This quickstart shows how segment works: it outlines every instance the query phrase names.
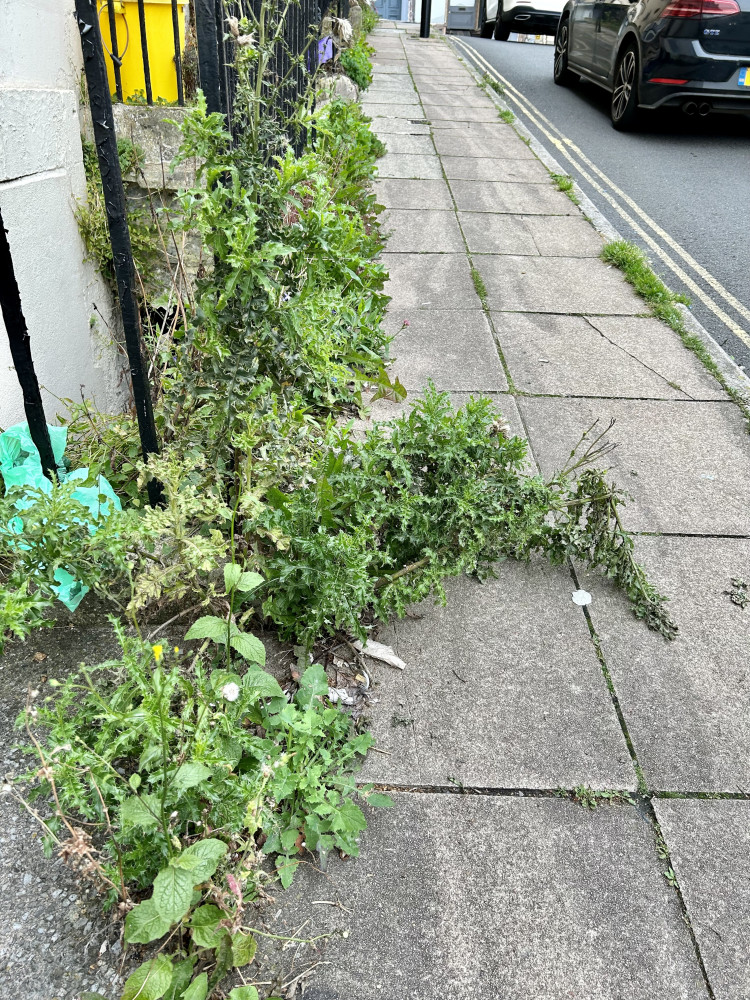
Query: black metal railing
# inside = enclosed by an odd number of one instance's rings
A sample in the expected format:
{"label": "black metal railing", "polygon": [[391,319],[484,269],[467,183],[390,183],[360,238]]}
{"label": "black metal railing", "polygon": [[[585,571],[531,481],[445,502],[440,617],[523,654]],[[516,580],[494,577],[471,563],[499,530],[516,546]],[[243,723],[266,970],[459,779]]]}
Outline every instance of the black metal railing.
{"label": "black metal railing", "polygon": [[[227,28],[228,18],[242,16],[243,12],[259,14],[262,0],[190,0],[171,0],[171,37],[168,49],[169,65],[166,71],[164,61],[166,24],[163,18],[158,25],[158,37],[148,37],[155,27],[148,14],[165,5],[150,5],[148,0],[102,0],[99,11],[102,40],[108,59],[112,97],[119,102],[185,104],[197,85],[203,90],[209,112],[223,111],[231,125],[236,91],[235,40]],[[278,105],[281,111],[291,111],[304,91],[308,76],[316,70],[318,63],[317,39],[322,18],[327,14],[345,19],[349,14],[349,0],[298,0],[287,8],[282,41],[267,69],[263,89],[264,100],[270,105]],[[135,1],[138,14],[137,25],[128,21]],[[137,54],[136,33],[140,40],[140,53]],[[187,69],[194,57],[195,71]]]}

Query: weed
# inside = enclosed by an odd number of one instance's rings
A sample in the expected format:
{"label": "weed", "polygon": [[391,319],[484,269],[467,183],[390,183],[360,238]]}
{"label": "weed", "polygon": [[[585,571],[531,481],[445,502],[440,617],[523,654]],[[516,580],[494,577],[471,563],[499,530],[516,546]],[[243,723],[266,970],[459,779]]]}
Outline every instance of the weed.
{"label": "weed", "polygon": [[750,584],[740,577],[735,577],[730,580],[731,588],[723,593],[728,595],[733,604],[744,609],[750,604]]}
{"label": "weed", "polygon": [[501,96],[505,96],[505,90],[504,86],[489,74],[485,72],[482,77],[479,85],[484,89],[491,88],[496,93]]}
{"label": "weed", "polygon": [[750,400],[728,383],[700,338],[690,333],[686,328],[681,314],[675,303],[686,303],[685,297],[672,293],[650,267],[643,251],[634,244],[624,241],[612,241],[603,248],[601,256],[604,261],[621,269],[626,279],[649,304],[653,314],[666,323],[679,335],[684,345],[694,353],[738,406],[747,420],[750,421]]}
{"label": "weed", "polygon": [[375,51],[367,42],[364,35],[361,35],[353,45],[341,51],[339,60],[342,68],[347,75],[357,86],[361,90],[367,89],[372,81],[372,65],[370,57]]}
{"label": "weed", "polygon": [[483,308],[487,311],[489,307],[486,287],[483,279],[479,271],[471,264],[471,275],[475,290],[482,304]]}
{"label": "weed", "polygon": [[[86,200],[78,203],[75,210],[75,217],[86,251],[86,259],[94,263],[115,295],[117,290],[106,211],[95,144],[82,137],[83,159],[86,176]],[[135,266],[144,288],[150,286],[154,275],[154,268],[160,252],[160,247],[156,226],[150,214],[140,209],[128,209],[128,223]],[[121,137],[117,143],[121,169],[124,178],[134,174],[143,155],[142,151],[129,140]]]}
{"label": "weed", "polygon": [[508,109],[502,109],[498,111],[498,116],[501,121],[509,125],[513,125],[516,119],[514,113]]}
{"label": "weed", "polygon": [[579,205],[580,201],[575,192],[573,179],[568,175],[552,173],[551,177],[560,191],[564,192],[574,204]]}
{"label": "weed", "polygon": [[587,809],[592,810],[603,804],[616,805],[628,804],[633,806],[634,800],[630,793],[616,790],[597,790],[585,785],[579,785],[570,793],[563,789],[558,792],[563,796],[570,797],[575,802]]}

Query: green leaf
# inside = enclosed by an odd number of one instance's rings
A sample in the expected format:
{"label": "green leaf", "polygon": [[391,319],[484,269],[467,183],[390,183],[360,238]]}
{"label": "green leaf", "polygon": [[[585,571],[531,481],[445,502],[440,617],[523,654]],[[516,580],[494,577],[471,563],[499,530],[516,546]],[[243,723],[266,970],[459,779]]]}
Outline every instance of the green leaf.
{"label": "green leaf", "polygon": [[172,978],[172,963],[166,956],[159,954],[154,958],[142,964],[126,981],[121,1000],[160,1000],[169,988]]}
{"label": "green leaf", "polygon": [[212,838],[199,841],[186,849],[179,857],[183,858],[187,856],[196,858],[200,862],[199,866],[192,870],[193,885],[206,881],[214,874],[220,860],[227,853],[227,844],[217,839]]}
{"label": "green leaf", "polygon": [[165,869],[161,870],[154,880],[154,885],[152,899],[155,907],[164,917],[173,923],[181,919],[188,912],[191,902],[193,887],[200,879],[196,878],[196,872],[192,872],[170,865]]}
{"label": "green leaf", "polygon": [[238,631],[231,636],[230,641],[230,646],[234,649],[248,662],[264,665],[266,661],[266,652],[263,643],[256,637],[249,633],[244,633]]}
{"label": "green leaf", "polygon": [[179,767],[172,780],[175,787],[179,790],[185,790],[198,785],[210,777],[212,773],[211,769],[202,763],[196,762],[186,762]]}
{"label": "green leaf", "polygon": [[249,964],[253,961],[257,948],[257,942],[252,934],[245,934],[238,932],[232,936],[232,947],[233,967],[237,968],[245,966]]}
{"label": "green leaf", "polygon": [[129,943],[145,944],[158,939],[168,932],[173,922],[159,911],[155,905],[153,899],[148,899],[135,906],[126,916],[125,925],[125,940]]}
{"label": "green leaf", "polygon": [[196,946],[211,949],[218,947],[227,930],[217,927],[224,914],[214,904],[207,904],[196,909],[191,918],[190,923],[193,940]]}
{"label": "green leaf", "polygon": [[129,781],[129,785],[133,790],[137,790],[141,784],[141,780],[140,776],[136,773],[135,773],[130,776]]}
{"label": "green leaf", "polygon": [[296,869],[299,863],[298,861],[287,856],[281,856],[276,859],[277,872],[283,888],[287,889],[292,883]]}
{"label": "green leaf", "polygon": [[255,572],[247,571],[242,573],[238,580],[237,587],[238,592],[245,594],[251,593],[261,585],[264,581],[262,576]]}
{"label": "green leaf", "polygon": [[385,808],[393,808],[394,802],[390,796],[380,793],[373,792],[367,795],[366,800],[367,804],[374,807]]}
{"label": "green leaf", "polygon": [[124,800],[120,807],[120,821],[124,829],[130,826],[144,828],[158,826],[161,807],[160,801],[156,795],[148,793],[139,796],[135,795]]}
{"label": "green leaf", "polygon": [[173,967],[173,975],[169,990],[165,996],[165,1000],[184,1000],[183,993],[190,983],[197,958],[197,956],[190,956],[190,957],[176,963]]}
{"label": "green leaf", "polygon": [[227,622],[216,616],[203,616],[196,621],[190,628],[185,636],[185,641],[196,639],[210,639],[219,644],[226,644],[227,632]]}
{"label": "green leaf", "polygon": [[325,669],[319,664],[314,664],[307,667],[300,679],[298,692],[295,697],[297,704],[303,708],[310,708],[318,696],[327,696],[329,685]]}
{"label": "green leaf", "polygon": [[284,697],[284,693],[276,679],[268,672],[260,668],[255,668],[251,667],[245,673],[242,679],[243,686],[263,697],[275,698]]}
{"label": "green leaf", "polygon": [[243,986],[241,987],[236,987],[231,990],[229,996],[229,1000],[259,1000],[258,990],[252,986]]}
{"label": "green leaf", "polygon": [[205,1000],[208,990],[208,977],[206,972],[203,972],[192,982],[182,996],[182,1000]]}
{"label": "green leaf", "polygon": [[224,579],[226,592],[229,593],[236,588],[239,581],[242,575],[242,571],[239,565],[232,563],[228,563],[224,565]]}

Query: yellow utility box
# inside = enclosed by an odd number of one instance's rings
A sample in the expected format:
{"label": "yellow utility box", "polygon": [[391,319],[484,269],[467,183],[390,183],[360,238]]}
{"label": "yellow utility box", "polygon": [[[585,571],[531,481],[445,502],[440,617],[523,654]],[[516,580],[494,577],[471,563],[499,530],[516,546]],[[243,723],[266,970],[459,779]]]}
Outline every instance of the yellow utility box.
{"label": "yellow utility box", "polygon": [[[144,0],[144,9],[152,99],[173,102],[178,100],[175,48],[171,0]],[[142,99],[145,103],[146,89],[138,4],[137,0],[113,0],[118,51],[122,63],[120,69],[123,99]],[[104,0],[99,9],[100,25],[103,43],[110,54],[112,49],[108,0]],[[185,45],[185,7],[188,0],[177,0],[179,49],[181,58]],[[116,90],[113,60],[105,54],[111,93],[114,97]]]}

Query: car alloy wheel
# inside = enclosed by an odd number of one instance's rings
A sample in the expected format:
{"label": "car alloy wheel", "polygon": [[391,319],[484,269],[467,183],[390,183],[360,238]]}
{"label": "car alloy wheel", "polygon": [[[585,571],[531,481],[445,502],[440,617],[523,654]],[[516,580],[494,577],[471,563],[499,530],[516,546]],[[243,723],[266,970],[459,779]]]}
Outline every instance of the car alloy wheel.
{"label": "car alloy wheel", "polygon": [[567,19],[560,24],[555,40],[555,47],[553,71],[553,78],[556,83],[563,86],[573,84],[575,77],[568,68],[568,55],[569,27]]}
{"label": "car alloy wheel", "polygon": [[614,89],[612,93],[611,114],[612,122],[615,128],[625,129],[633,125],[637,115],[637,61],[636,54],[633,48],[627,48],[621,56],[615,77]]}

